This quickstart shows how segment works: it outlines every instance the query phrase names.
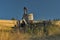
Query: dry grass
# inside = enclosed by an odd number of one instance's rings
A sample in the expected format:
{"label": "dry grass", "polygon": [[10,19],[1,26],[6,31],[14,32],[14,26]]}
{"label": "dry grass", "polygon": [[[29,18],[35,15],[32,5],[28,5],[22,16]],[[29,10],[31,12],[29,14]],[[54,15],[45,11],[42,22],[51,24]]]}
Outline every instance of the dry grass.
{"label": "dry grass", "polygon": [[[44,40],[44,38],[41,39],[41,35],[43,38],[45,33],[43,32],[43,26],[39,32],[37,29],[35,31],[37,34],[34,35],[33,34],[29,34],[29,33],[23,33],[18,30],[17,31],[14,31],[14,30],[0,30],[0,40],[39,40],[40,39],[40,40]],[[51,27],[48,27],[49,35],[51,34],[52,35],[59,33],[59,28],[56,27],[53,27],[51,26]],[[53,37],[51,37],[53,39]],[[59,37],[56,37],[59,38]],[[47,39],[45,38],[45,39]],[[50,37],[49,37],[50,38]],[[54,39],[55,39],[55,38]]]}
{"label": "dry grass", "polygon": [[1,29],[0,34],[0,40],[27,40],[32,36],[26,33],[20,33],[18,30],[17,32],[7,31],[3,30],[3,32]]}
{"label": "dry grass", "polygon": [[[36,39],[36,40],[39,39],[40,37],[44,37],[44,35],[45,34],[43,28],[45,28],[43,26],[40,29],[38,27],[34,30],[34,33],[37,33],[33,35],[33,34],[30,34],[27,32],[25,33],[20,32],[19,30],[14,31],[14,30],[10,29],[10,27],[6,27],[7,29],[6,30],[0,30],[0,40],[30,40],[31,39],[31,40],[34,39],[34,40]],[[46,28],[47,31],[46,31],[48,35],[47,36],[56,35],[57,34],[58,35],[59,34],[60,35],[60,26],[57,26],[57,25],[47,25]],[[29,30],[29,32],[32,32],[32,30]],[[5,27],[2,27],[2,29],[5,28]],[[10,30],[9,29],[10,29]],[[37,39],[36,38],[37,38]],[[43,40],[44,40],[44,39]]]}

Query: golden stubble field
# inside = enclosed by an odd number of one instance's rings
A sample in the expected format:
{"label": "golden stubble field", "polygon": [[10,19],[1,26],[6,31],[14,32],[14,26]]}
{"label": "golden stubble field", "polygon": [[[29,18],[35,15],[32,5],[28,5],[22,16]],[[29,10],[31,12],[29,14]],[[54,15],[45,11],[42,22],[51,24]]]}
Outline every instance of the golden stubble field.
{"label": "golden stubble field", "polygon": [[1,29],[0,34],[0,40],[27,40],[32,36],[26,33],[20,33],[19,31],[15,32],[9,31],[3,31],[5,30],[2,31]]}
{"label": "golden stubble field", "polygon": [[[5,23],[0,23],[0,29],[2,29],[2,30],[0,30],[0,40],[30,40],[31,38],[33,38],[35,39],[38,38],[39,40],[40,36],[44,36],[45,33],[43,32],[43,25],[42,28],[39,28],[42,29],[40,31],[37,29],[35,30],[35,33],[37,33],[36,38],[34,38],[34,36],[28,33],[23,33],[19,31],[15,31],[10,28],[14,25],[14,22],[12,22],[12,24],[11,23],[10,24],[8,22],[10,22],[8,21],[6,24]],[[47,25],[46,28],[48,30],[46,31],[48,33],[48,37],[49,35],[60,35],[60,24],[59,24],[60,22],[57,23],[58,25],[55,24],[54,25]],[[8,23],[9,25],[6,25]],[[9,26],[12,25],[12,26]],[[39,26],[40,27],[40,26]],[[31,30],[30,31],[31,31]]]}
{"label": "golden stubble field", "polygon": [[[39,39],[43,40],[44,38],[41,39],[40,37],[42,36],[43,38],[45,33],[43,32],[43,28],[41,28],[40,33],[38,30],[34,30],[36,31],[34,32],[38,34],[34,35],[33,35],[26,32],[25,34],[23,31],[21,33],[19,30],[13,31],[15,30],[0,30],[0,40],[33,40],[31,39],[36,40],[34,39],[38,40]],[[60,35],[60,31],[60,27],[56,26],[57,27],[53,26],[55,27],[50,27],[46,28],[48,32],[48,35],[46,36],[56,35]],[[60,36],[59,37],[53,36],[57,38],[49,37],[51,40],[51,38],[54,39],[58,38],[56,39],[60,38]],[[46,38],[45,37],[45,39],[46,39]]]}

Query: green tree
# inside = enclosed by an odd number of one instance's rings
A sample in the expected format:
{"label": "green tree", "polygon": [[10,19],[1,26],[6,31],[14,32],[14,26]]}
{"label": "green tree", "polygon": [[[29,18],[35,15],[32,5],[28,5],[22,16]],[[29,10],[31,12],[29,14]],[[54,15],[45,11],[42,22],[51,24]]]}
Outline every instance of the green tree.
{"label": "green tree", "polygon": [[11,20],[17,20],[15,18],[11,18]]}

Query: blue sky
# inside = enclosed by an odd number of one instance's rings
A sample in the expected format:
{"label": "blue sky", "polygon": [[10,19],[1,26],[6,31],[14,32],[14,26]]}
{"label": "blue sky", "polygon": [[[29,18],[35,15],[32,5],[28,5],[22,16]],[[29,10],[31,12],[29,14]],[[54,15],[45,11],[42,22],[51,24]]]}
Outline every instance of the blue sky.
{"label": "blue sky", "polygon": [[24,12],[23,13],[23,8],[24,6],[28,8],[28,13],[30,13],[30,12],[34,14],[34,18],[35,20],[44,19],[51,19],[60,18],[60,0],[0,0],[0,19],[11,19],[13,17],[17,19],[20,19],[21,21],[22,16]]}

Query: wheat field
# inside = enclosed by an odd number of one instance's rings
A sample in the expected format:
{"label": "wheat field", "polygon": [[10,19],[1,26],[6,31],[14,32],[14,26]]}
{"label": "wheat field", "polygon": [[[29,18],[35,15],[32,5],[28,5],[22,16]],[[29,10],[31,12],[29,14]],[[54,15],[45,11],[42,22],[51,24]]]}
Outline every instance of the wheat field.
{"label": "wheat field", "polygon": [[31,35],[30,35],[26,33],[25,34],[23,33],[18,32],[20,31],[15,32],[3,30],[0,30],[0,40],[28,40]]}
{"label": "wheat field", "polygon": [[[54,25],[52,25],[51,24],[46,26],[45,30],[46,29],[46,32],[48,35],[45,35],[43,28],[44,29],[44,26],[42,25],[42,26],[40,26],[34,29],[34,33],[32,33],[33,32],[33,30],[29,30],[29,28],[27,28],[29,33],[26,32],[25,34],[22,30],[19,31],[19,30],[16,30],[15,31],[10,27],[8,25],[5,27],[5,26],[2,26],[3,24],[0,24],[2,30],[0,30],[0,40],[60,40],[60,26],[59,25],[56,25],[54,24]],[[21,33],[20,31],[22,31]],[[31,32],[32,34],[30,34]],[[32,27],[32,28],[34,28]],[[5,24],[4,24],[5,25]]]}

